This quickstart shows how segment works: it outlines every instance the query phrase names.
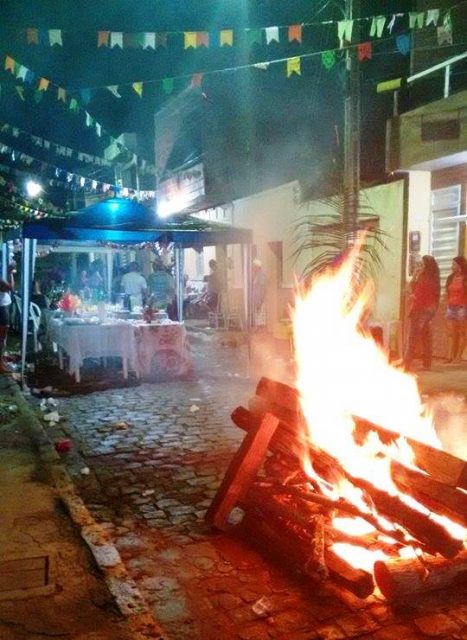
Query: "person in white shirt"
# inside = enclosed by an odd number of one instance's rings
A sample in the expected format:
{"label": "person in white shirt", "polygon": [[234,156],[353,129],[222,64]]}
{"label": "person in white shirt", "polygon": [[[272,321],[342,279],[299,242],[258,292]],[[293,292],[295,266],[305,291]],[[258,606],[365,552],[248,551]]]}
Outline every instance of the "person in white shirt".
{"label": "person in white shirt", "polygon": [[129,295],[131,300],[132,308],[143,305],[143,298],[145,297],[147,289],[147,284],[145,279],[139,271],[138,265],[135,261],[129,264],[129,270],[126,274],[122,276],[121,283],[121,288],[123,293]]}
{"label": "person in white shirt", "polygon": [[0,280],[0,373],[4,372],[7,370],[3,361],[3,357],[9,326],[9,311],[11,303],[11,294],[10,296],[11,289],[10,285],[4,280]]}

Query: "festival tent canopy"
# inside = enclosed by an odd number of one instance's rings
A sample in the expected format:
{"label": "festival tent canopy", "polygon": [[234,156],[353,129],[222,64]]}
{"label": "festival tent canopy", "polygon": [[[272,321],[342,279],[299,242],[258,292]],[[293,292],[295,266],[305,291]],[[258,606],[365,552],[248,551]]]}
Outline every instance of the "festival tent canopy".
{"label": "festival tent canopy", "polygon": [[134,201],[116,198],[112,198],[79,210],[62,218],[55,217],[26,222],[23,226],[23,238],[37,239],[41,244],[47,241],[67,240],[72,241],[93,241],[97,243],[119,243],[126,244],[163,241],[174,243],[184,248],[233,244],[249,244],[252,240],[252,230],[237,228],[224,224],[208,221],[189,215],[178,214],[167,218],[161,218],[155,213],[155,209]]}
{"label": "festival tent canopy", "polygon": [[22,277],[22,374],[24,374],[27,340],[30,294],[34,271],[36,244],[81,243],[88,246],[93,242],[96,246],[129,245],[162,242],[166,244],[173,243],[175,250],[175,265],[177,285],[177,300],[180,320],[183,313],[183,282],[182,249],[187,248],[199,248],[209,246],[240,244],[245,247],[243,265],[245,292],[245,314],[246,326],[249,326],[250,309],[249,305],[250,293],[252,231],[201,219],[193,216],[180,214],[165,218],[158,217],[154,209],[134,201],[117,198],[112,198],[79,210],[61,218],[56,217],[24,222],[23,226]]}

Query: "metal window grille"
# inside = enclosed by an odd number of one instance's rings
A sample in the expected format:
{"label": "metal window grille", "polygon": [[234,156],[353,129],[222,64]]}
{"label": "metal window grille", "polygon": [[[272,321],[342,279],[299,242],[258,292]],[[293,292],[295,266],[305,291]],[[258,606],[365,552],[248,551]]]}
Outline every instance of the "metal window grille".
{"label": "metal window grille", "polygon": [[451,270],[451,263],[454,256],[458,255],[459,247],[459,241],[460,225],[464,217],[460,218],[461,204],[461,185],[455,185],[445,188],[432,191],[431,224],[430,253],[437,261],[440,269],[441,282],[444,282]]}

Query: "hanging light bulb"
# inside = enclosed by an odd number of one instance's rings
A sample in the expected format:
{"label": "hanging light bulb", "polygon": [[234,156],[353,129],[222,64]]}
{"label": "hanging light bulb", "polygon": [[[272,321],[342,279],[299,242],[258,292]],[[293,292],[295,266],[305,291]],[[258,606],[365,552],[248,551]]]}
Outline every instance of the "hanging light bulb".
{"label": "hanging light bulb", "polygon": [[42,190],[42,186],[38,183],[32,180],[29,180],[26,184],[26,188],[27,192],[30,197],[37,197]]}

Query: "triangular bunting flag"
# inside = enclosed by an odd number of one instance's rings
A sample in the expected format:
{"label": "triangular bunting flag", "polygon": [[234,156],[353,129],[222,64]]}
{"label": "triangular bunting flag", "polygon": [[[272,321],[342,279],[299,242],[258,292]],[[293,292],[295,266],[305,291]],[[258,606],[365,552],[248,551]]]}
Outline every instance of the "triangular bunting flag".
{"label": "triangular bunting flag", "polygon": [[220,46],[233,46],[233,30],[222,30],[221,29],[219,38]]}
{"label": "triangular bunting flag", "polygon": [[166,48],[167,46],[167,33],[156,33],[156,47],[162,47]]}
{"label": "triangular bunting flag", "polygon": [[122,97],[120,93],[118,91],[118,85],[111,85],[113,86],[108,86],[106,87],[115,97],[120,98]]}
{"label": "triangular bunting flag", "polygon": [[132,84],[132,85],[133,90],[140,96],[138,97],[142,97],[143,93],[143,83],[141,82],[136,82]]}
{"label": "triangular bunting flag", "polygon": [[366,59],[371,59],[372,57],[372,43],[370,42],[364,42],[359,44],[357,48],[358,50],[358,59],[360,62]]}
{"label": "triangular bunting flag", "polygon": [[109,45],[110,32],[108,31],[99,31],[98,34],[97,46],[100,47],[105,46],[103,47],[108,47]]}
{"label": "triangular bunting flag", "polygon": [[255,44],[261,45],[262,43],[262,34],[261,30],[251,29],[250,29],[246,31],[248,45],[251,47]]}
{"label": "triangular bunting flag", "polygon": [[89,127],[93,126],[94,120],[88,112],[86,112],[85,115],[85,123],[87,127]]}
{"label": "triangular bunting flag", "polygon": [[59,87],[57,93],[57,99],[65,103],[66,101],[66,90],[63,88]]}
{"label": "triangular bunting flag", "polygon": [[32,70],[28,69],[27,68],[25,77],[23,81],[27,83],[31,85],[35,78],[36,77],[34,72]]}
{"label": "triangular bunting flag", "polygon": [[41,92],[45,91],[48,89],[50,82],[48,79],[44,78],[40,78],[38,87],[38,91]]}
{"label": "triangular bunting flag", "polygon": [[22,65],[20,65],[16,75],[16,77],[24,81],[25,80],[28,69]]}
{"label": "triangular bunting flag", "polygon": [[143,35],[143,48],[148,48],[155,49],[156,47],[156,33],[146,32]]}
{"label": "triangular bunting flag", "polygon": [[112,48],[116,47],[123,48],[123,33],[121,32],[111,32],[110,35],[110,47]]}
{"label": "triangular bunting flag", "polygon": [[15,88],[17,93],[21,99],[22,100],[24,101],[25,100],[24,93],[24,87],[22,86],[16,86]]}
{"label": "triangular bunting flag", "polygon": [[197,32],[196,37],[196,43],[197,47],[203,46],[207,48],[209,47],[209,33],[204,31],[200,32]]}
{"label": "triangular bunting flag", "polygon": [[432,23],[436,27],[439,19],[440,13],[439,9],[431,9],[427,11],[425,24],[428,26]]}
{"label": "triangular bunting flag", "polygon": [[424,12],[409,12],[409,28],[413,30],[416,26],[420,29],[423,28],[424,24],[424,19],[425,15]]}
{"label": "triangular bunting flag", "polygon": [[[144,48],[145,40],[145,33],[138,33],[134,34],[135,38],[134,39],[134,46]],[[154,39],[154,44],[155,42],[155,37]]]}
{"label": "triangular bunting flag", "polygon": [[437,28],[437,39],[438,45],[449,44],[453,44],[453,40],[452,31],[444,26],[440,26],[438,27]]}
{"label": "triangular bunting flag", "polygon": [[100,123],[96,122],[95,125],[95,129],[98,136],[99,137],[101,137],[102,133],[102,125],[101,127]]}
{"label": "triangular bunting flag", "polygon": [[410,36],[406,34],[404,34],[396,36],[396,46],[398,50],[401,54],[406,55],[409,53],[410,49]]}
{"label": "triangular bunting flag", "polygon": [[340,42],[340,46],[342,49],[344,41],[351,42],[352,38],[353,24],[353,20],[344,20],[338,22],[338,38]]}
{"label": "triangular bunting flag", "polygon": [[392,33],[392,31],[394,27],[396,19],[396,15],[394,14],[393,14],[387,26],[389,33]]}
{"label": "triangular bunting flag", "polygon": [[279,28],[276,26],[270,26],[272,27],[267,27],[265,30],[266,44],[269,44],[274,41],[279,43]]}
{"label": "triangular bunting flag", "polygon": [[51,46],[56,45],[62,46],[62,35],[61,30],[57,29],[52,29],[54,30],[49,30],[49,42]]}
{"label": "triangular bunting flag", "polygon": [[292,57],[294,58],[289,58],[287,61],[287,78],[289,78],[292,74],[296,74],[301,75],[301,61],[300,57]]}
{"label": "triangular bunting flag", "polygon": [[330,50],[322,52],[321,57],[322,64],[325,68],[329,70],[335,65],[336,61],[336,55],[334,50]]}
{"label": "triangular bunting flag", "polygon": [[202,83],[203,75],[204,74],[198,73],[192,76],[190,85],[192,88],[196,87],[200,87]]}
{"label": "triangular bunting flag", "polygon": [[79,105],[78,101],[74,98],[73,97],[70,101],[69,106],[70,111],[76,112],[79,111]]}
{"label": "triangular bunting flag", "polygon": [[162,91],[166,94],[168,95],[172,93],[174,89],[174,79],[172,78],[166,78],[162,80]]}
{"label": "triangular bunting flag", "polygon": [[26,31],[26,40],[27,44],[38,44],[38,30],[35,28],[28,28]]}
{"label": "triangular bunting flag", "polygon": [[5,71],[10,71],[13,73],[14,73],[15,67],[15,63],[14,59],[9,56],[6,56],[5,60],[5,64],[4,67]]}
{"label": "triangular bunting flag", "polygon": [[385,25],[386,19],[385,15],[381,16],[382,15],[373,17],[369,35],[372,37],[377,36],[375,37],[381,38],[384,27]]}
{"label": "triangular bunting flag", "polygon": [[289,26],[288,31],[288,41],[291,42],[295,41],[301,43],[302,41],[302,25],[298,24],[299,25],[293,25]]}
{"label": "triangular bunting flag", "polygon": [[184,49],[192,48],[196,48],[197,44],[197,36],[196,32],[184,32]]}

